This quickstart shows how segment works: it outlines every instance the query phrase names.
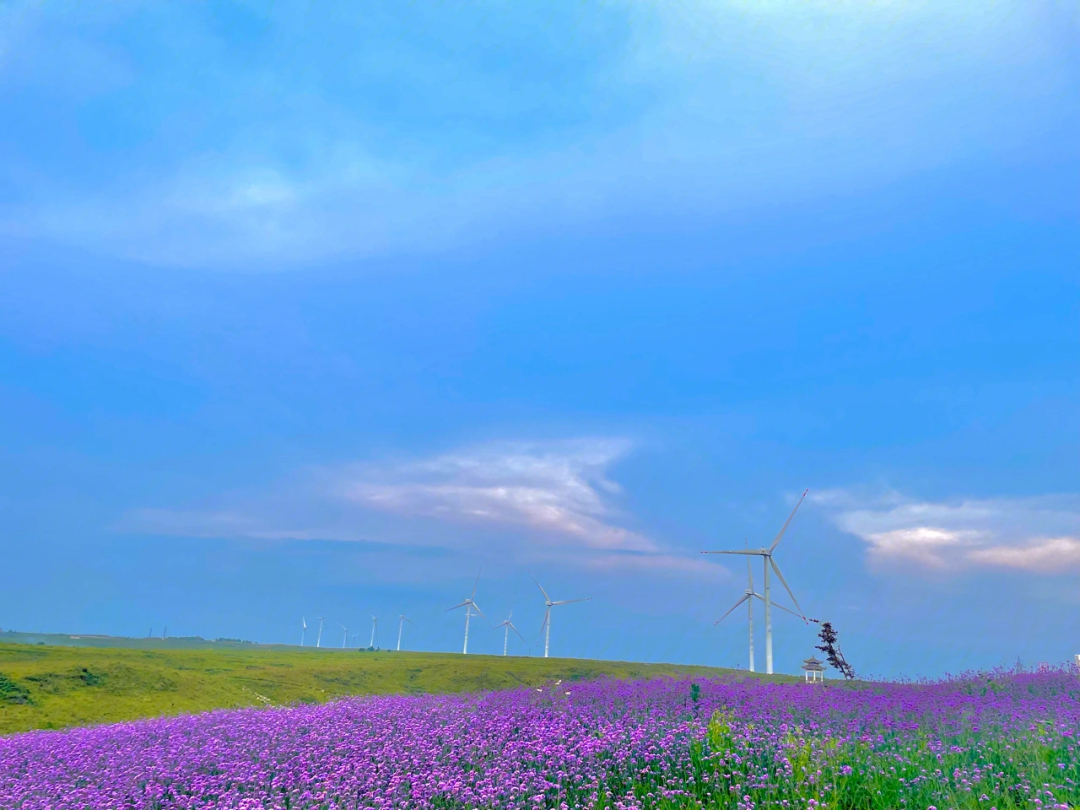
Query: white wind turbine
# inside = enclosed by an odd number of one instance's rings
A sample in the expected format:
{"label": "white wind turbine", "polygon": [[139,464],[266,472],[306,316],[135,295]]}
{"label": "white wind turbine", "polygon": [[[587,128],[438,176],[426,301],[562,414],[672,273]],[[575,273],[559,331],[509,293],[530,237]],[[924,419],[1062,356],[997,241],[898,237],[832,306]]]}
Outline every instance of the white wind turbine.
{"label": "white wind turbine", "polygon": [[344,625],[339,623],[339,625],[343,630],[344,633],[343,638],[342,649],[346,648],[347,644],[348,636],[348,628]]}
{"label": "white wind turbine", "polygon": [[401,651],[401,647],[403,624],[404,622],[408,622],[412,625],[414,623],[403,614],[399,615],[399,630],[397,642],[397,651]]}
{"label": "white wind turbine", "polygon": [[512,622],[512,609],[511,611],[509,617],[494,628],[497,629],[501,627],[505,628],[504,639],[504,647],[503,656],[507,656],[508,644],[508,636],[511,629],[522,639],[523,643],[525,640],[516,627]]}
{"label": "white wind turbine", "polygon": [[592,598],[552,601],[546,592],[534,577],[534,582],[536,582],[544,597],[546,606],[544,620],[541,629],[541,633],[544,633],[546,627],[544,654],[544,658],[548,657],[549,650],[551,619],[551,610],[553,606],[568,604],[578,602],[588,601]]}
{"label": "white wind turbine", "polygon": [[480,575],[478,571],[478,576],[471,595],[461,603],[448,609],[443,612],[448,612],[462,607],[466,607],[465,616],[465,632],[463,654],[467,654],[469,631],[469,627],[471,612],[474,608],[481,617],[486,618],[474,601]]}
{"label": "white wind turbine", "polygon": [[377,628],[377,617],[372,616],[372,620],[373,622],[372,627],[371,640],[369,646],[370,648],[374,649],[375,645],[376,634]]}
{"label": "white wind turbine", "polygon": [[769,574],[771,568],[792,599],[799,612],[799,616],[805,619],[798,602],[783,576],[773,556],[775,550],[809,490],[805,490],[789,517],[769,547],[755,550],[738,550],[704,551],[700,553],[731,554],[753,556],[761,556],[763,560],[764,579],[763,594],[765,621],[766,657],[766,674],[773,674],[773,655],[771,609],[772,605]]}
{"label": "white wind turbine", "polygon": [[[748,604],[749,651],[749,672],[755,672],[755,662],[753,616],[753,597],[764,602],[764,597],[755,592],[750,559],[747,560],[748,576],[748,587],[744,592],[744,596],[738,601],[713,624],[717,625],[744,602]],[[777,604],[774,606],[800,618],[804,618],[797,613],[781,605]]]}
{"label": "white wind turbine", "polygon": [[319,617],[319,626],[317,638],[317,642],[316,646],[317,648],[321,647],[321,637],[323,629],[324,623],[324,617]]}
{"label": "white wind turbine", "polygon": [[305,642],[306,632],[308,628],[306,622],[306,618],[302,617],[302,630],[301,647],[303,647]]}

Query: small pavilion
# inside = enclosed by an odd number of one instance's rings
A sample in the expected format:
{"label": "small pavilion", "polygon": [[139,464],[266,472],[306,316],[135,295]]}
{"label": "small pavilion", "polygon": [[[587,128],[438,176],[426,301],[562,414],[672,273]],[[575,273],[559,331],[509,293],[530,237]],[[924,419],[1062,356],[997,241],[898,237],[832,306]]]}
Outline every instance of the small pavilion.
{"label": "small pavilion", "polygon": [[823,682],[824,678],[824,670],[823,663],[811,655],[811,658],[805,659],[801,667],[804,672],[804,679],[808,682],[814,682],[819,680]]}

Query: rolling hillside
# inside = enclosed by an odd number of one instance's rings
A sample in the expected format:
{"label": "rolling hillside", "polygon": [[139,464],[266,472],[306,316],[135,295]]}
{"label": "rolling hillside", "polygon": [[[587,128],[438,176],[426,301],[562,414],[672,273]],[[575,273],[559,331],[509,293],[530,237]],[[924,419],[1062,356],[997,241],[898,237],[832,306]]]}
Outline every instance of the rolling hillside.
{"label": "rolling hillside", "polygon": [[398,693],[447,692],[505,688],[557,679],[576,680],[603,676],[642,678],[677,674],[708,676],[743,673],[705,667],[582,660],[402,652],[370,652],[205,642],[185,648],[183,640],[134,640],[137,647],[0,643],[0,733],[92,724],[240,706],[322,702],[343,695]]}

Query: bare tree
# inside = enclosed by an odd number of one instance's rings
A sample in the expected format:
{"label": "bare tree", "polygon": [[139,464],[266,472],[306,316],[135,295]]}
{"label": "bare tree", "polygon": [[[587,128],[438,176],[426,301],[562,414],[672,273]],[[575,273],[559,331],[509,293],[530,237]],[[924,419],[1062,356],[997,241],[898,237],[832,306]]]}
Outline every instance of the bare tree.
{"label": "bare tree", "polygon": [[826,654],[826,659],[829,664],[843,674],[844,678],[850,680],[855,678],[855,671],[844,657],[837,644],[838,634],[829,622],[824,622],[821,626],[819,637],[823,643],[815,648]]}

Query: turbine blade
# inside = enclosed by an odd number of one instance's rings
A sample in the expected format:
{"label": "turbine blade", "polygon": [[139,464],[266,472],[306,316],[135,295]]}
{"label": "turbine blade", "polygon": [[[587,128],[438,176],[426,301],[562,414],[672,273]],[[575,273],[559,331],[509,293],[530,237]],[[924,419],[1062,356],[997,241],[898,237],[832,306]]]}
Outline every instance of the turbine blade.
{"label": "turbine blade", "polygon": [[487,621],[490,626],[490,622],[487,618],[482,612],[476,603],[469,601],[473,609],[475,609],[477,613]]}
{"label": "turbine blade", "polygon": [[549,619],[551,609],[549,605],[545,611],[544,619],[541,626],[540,631],[541,637]]}
{"label": "turbine blade", "polygon": [[718,551],[701,551],[702,554],[731,554],[738,555],[759,556],[763,556],[763,550],[722,550]]}
{"label": "turbine blade", "polygon": [[725,618],[729,615],[737,608],[749,599],[749,595],[744,595],[741,599],[736,602],[726,613],[713,623],[714,625],[718,624]]}
{"label": "turbine blade", "polygon": [[469,598],[470,600],[474,598],[476,591],[478,587],[478,583],[480,576],[481,571],[482,573],[482,567],[478,573],[476,581],[474,584],[474,588]]}
{"label": "turbine blade", "polygon": [[[801,619],[807,619],[801,614],[775,602],[771,602],[771,606],[789,613]],[[764,597],[754,592],[753,596],[764,602]]]}
{"label": "turbine blade", "polygon": [[544,596],[545,597],[545,601],[550,603],[550,598],[537,580],[533,577],[532,577]]}
{"label": "turbine blade", "polygon": [[774,550],[778,545],[792,520],[806,496],[808,489],[804,491],[804,492],[787,520],[769,548],[770,552]]}
{"label": "turbine blade", "polygon": [[776,575],[785,588],[799,612],[800,616],[805,619],[805,615],[802,611],[800,606],[792,591],[788,585],[775,561],[770,556],[769,560],[773,570]]}
{"label": "turbine blade", "polygon": [[569,600],[564,600],[553,602],[552,601],[552,605],[561,605],[579,602],[587,601],[591,600],[591,596],[590,598],[586,598]]}
{"label": "turbine blade", "polygon": [[752,592],[754,590],[754,586],[752,572],[752,565],[751,561],[748,556],[747,560],[749,588]]}
{"label": "turbine blade", "polygon": [[470,603],[467,601],[446,609],[444,612],[448,612],[452,610],[464,607]]}
{"label": "turbine blade", "polygon": [[522,635],[515,626],[511,623],[509,623],[509,627],[519,636],[524,643],[526,641]]}

